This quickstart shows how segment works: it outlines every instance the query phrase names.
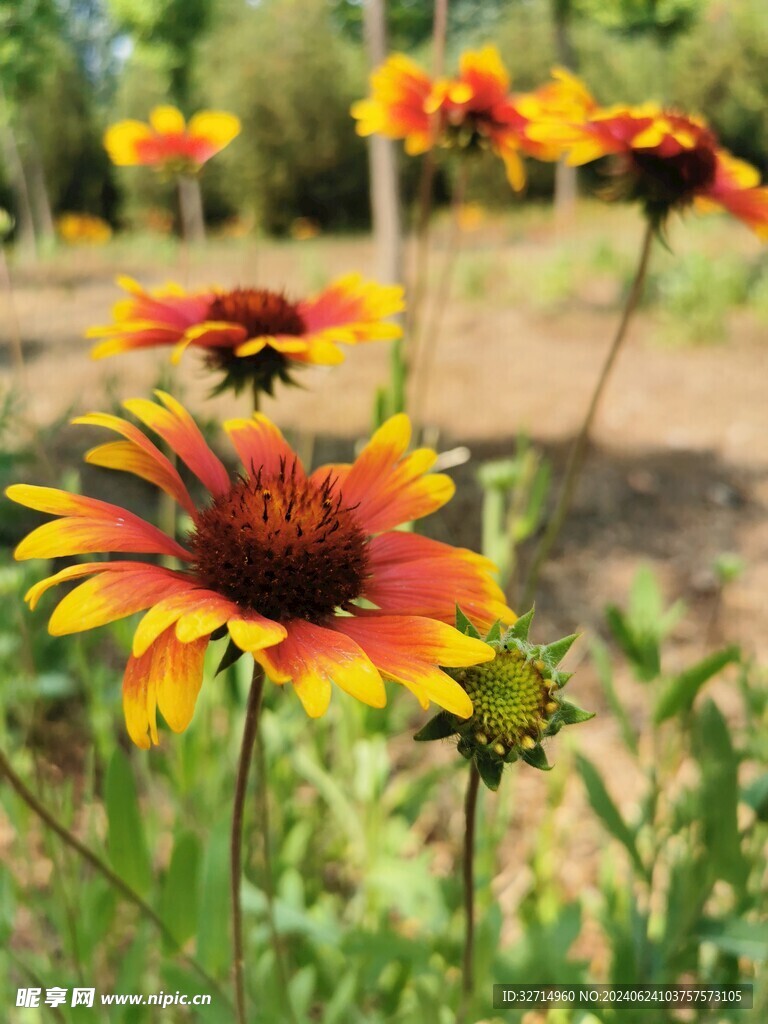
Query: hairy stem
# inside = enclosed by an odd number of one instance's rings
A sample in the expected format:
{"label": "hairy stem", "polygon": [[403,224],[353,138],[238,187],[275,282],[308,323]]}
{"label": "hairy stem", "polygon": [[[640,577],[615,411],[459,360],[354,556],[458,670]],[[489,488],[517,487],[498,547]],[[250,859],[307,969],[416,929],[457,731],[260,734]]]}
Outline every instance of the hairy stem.
{"label": "hairy stem", "polygon": [[248,698],[236,780],[231,833],[231,881],[233,948],[233,970],[238,1024],[248,1024],[245,999],[244,964],[245,960],[243,936],[241,894],[242,872],[242,845],[244,810],[248,778],[258,726],[264,683],[264,675],[261,666],[255,662]]}
{"label": "hairy stem", "polygon": [[570,452],[563,482],[555,509],[536,551],[526,578],[520,608],[527,608],[533,599],[540,572],[559,536],[571,504],[588,445],[593,424],[608,380],[627,333],[628,327],[641,296],[647,271],[654,233],[650,220],[646,226],[639,259],[632,285],[616,332],[597,381],[584,419]]}
{"label": "hairy stem", "polygon": [[0,775],[4,776],[17,794],[39,819],[65,843],[102,875],[122,896],[139,910],[144,918],[151,922],[179,955],[208,985],[227,1005],[231,1005],[229,999],[219,985],[195,959],[180,951],[179,943],[166,924],[146,901],[102,860],[99,856],[86,846],[48,810],[15,772],[3,751],[0,749]]}
{"label": "hairy stem", "polygon": [[459,1021],[464,1019],[473,992],[474,974],[475,895],[474,884],[474,860],[477,802],[480,779],[478,770],[473,760],[470,769],[465,799],[465,826],[463,852],[463,878],[465,929],[465,936],[462,975],[462,1008],[458,1016]]}

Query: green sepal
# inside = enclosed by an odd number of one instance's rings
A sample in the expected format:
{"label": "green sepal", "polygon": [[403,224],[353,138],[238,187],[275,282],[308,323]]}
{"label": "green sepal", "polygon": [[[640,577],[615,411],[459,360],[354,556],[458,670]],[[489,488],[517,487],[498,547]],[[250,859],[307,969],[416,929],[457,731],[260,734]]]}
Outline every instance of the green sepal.
{"label": "green sepal", "polygon": [[423,726],[413,737],[415,741],[429,741],[443,739],[455,734],[457,731],[457,725],[455,716],[449,712],[443,710]]}
{"label": "green sepal", "polygon": [[528,635],[535,611],[535,604],[528,612],[518,618],[508,631],[507,636],[516,639],[525,641],[528,639]]}
{"label": "green sepal", "polygon": [[570,702],[562,701],[556,715],[563,725],[569,725],[578,724],[594,718],[596,713],[585,710]]}
{"label": "green sepal", "polygon": [[226,624],[219,627],[211,633],[210,638],[211,641],[217,641],[224,638],[228,634],[228,630]]}
{"label": "green sepal", "polygon": [[542,658],[547,661],[554,667],[560,663],[568,652],[575,641],[580,634],[572,634],[541,648]]}
{"label": "green sepal", "polygon": [[226,650],[214,674],[214,677],[218,675],[236,663],[245,652],[242,650],[230,639]]}
{"label": "green sepal", "polygon": [[539,745],[529,750],[522,751],[522,757],[524,761],[533,767],[543,771],[549,771],[552,767],[548,762],[544,749]]}
{"label": "green sepal", "polygon": [[564,687],[573,675],[573,672],[564,672],[559,670],[553,674],[553,681],[555,681],[560,689]]}
{"label": "green sepal", "polygon": [[501,621],[497,620],[490,628],[485,638],[485,642],[489,644],[500,644],[502,635],[501,632]]}
{"label": "green sepal", "polygon": [[479,632],[457,604],[455,609],[456,619],[456,629],[461,633],[476,639],[483,639]]}
{"label": "green sepal", "polygon": [[484,757],[476,757],[475,762],[480,776],[486,787],[493,791],[497,790],[500,783],[503,770],[503,762],[499,760],[494,760]]}

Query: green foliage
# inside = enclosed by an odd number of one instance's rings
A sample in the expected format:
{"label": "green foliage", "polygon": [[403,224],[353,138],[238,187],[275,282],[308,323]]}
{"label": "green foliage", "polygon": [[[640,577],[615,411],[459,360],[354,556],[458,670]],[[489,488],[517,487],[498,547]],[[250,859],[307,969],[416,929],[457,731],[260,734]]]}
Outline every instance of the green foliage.
{"label": "green foliage", "polygon": [[236,112],[243,122],[243,136],[210,167],[209,184],[234,209],[255,215],[258,224],[269,231],[285,231],[296,216],[305,216],[324,226],[346,227],[358,225],[368,209],[366,143],[355,135],[349,111],[351,103],[365,93],[364,54],[335,31],[325,0],[269,0],[256,7],[229,0],[221,0],[212,29],[199,55],[198,84],[209,105]]}

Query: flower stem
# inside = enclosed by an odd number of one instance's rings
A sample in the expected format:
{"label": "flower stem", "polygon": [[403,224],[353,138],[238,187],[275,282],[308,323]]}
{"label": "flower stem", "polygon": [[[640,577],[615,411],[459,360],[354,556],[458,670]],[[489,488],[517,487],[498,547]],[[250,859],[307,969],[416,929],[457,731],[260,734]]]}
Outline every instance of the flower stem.
{"label": "flower stem", "polygon": [[578,434],[570,451],[564,479],[555,509],[536,551],[526,578],[520,608],[527,608],[532,601],[541,570],[559,536],[571,503],[587,449],[593,424],[606,386],[615,362],[626,336],[628,327],[641,296],[646,276],[655,229],[649,219],[646,226],[637,267],[621,318],[596,384],[590,403]]}
{"label": "flower stem", "polygon": [[138,908],[143,916],[153,924],[178,954],[207,984],[223,1001],[227,1006],[231,1006],[230,1000],[218,984],[196,960],[180,950],[178,941],[165,923],[147,902],[95,853],[85,845],[47,809],[16,773],[2,750],[0,750],[0,776],[4,776],[17,794],[39,819],[67,845],[94,868],[128,901]]}
{"label": "flower stem", "polygon": [[463,876],[465,927],[465,937],[462,974],[462,1006],[458,1016],[458,1020],[464,1020],[473,991],[474,973],[475,894],[474,885],[474,867],[475,835],[477,804],[480,776],[474,761],[471,763],[465,799],[465,826],[463,852]]}
{"label": "flower stem", "polygon": [[231,833],[231,880],[233,947],[233,970],[235,987],[237,1024],[248,1024],[245,1000],[244,959],[241,894],[242,868],[242,844],[244,809],[248,778],[258,726],[264,683],[264,675],[261,666],[255,662],[248,698],[236,782]]}

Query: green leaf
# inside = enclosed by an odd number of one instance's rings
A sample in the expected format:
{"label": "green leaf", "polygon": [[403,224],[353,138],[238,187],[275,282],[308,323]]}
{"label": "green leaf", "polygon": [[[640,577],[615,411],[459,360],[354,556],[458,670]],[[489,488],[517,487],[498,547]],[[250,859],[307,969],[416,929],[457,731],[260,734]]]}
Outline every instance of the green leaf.
{"label": "green leaf", "polygon": [[624,742],[629,751],[636,756],[638,752],[637,736],[626,710],[616,691],[613,681],[613,673],[610,656],[607,648],[603,643],[593,639],[590,646],[593,659],[608,705],[619,724]]}
{"label": "green leaf", "polygon": [[414,741],[427,741],[443,739],[455,734],[457,730],[457,725],[455,717],[449,712],[443,710],[423,726],[414,736]]}
{"label": "green leaf", "polygon": [[478,639],[482,639],[479,632],[457,604],[455,609],[456,619],[456,629],[463,634]]}
{"label": "green leaf", "polygon": [[494,761],[487,757],[476,757],[475,761],[478,771],[483,782],[490,790],[495,791],[498,789],[503,771],[503,763],[499,761]]}
{"label": "green leaf", "polygon": [[570,702],[563,701],[560,705],[557,715],[561,720],[564,725],[570,725],[582,723],[594,718],[596,713],[587,711]]}
{"label": "green leaf", "polygon": [[658,676],[660,671],[660,654],[658,642],[654,635],[640,635],[636,634],[623,612],[617,607],[609,604],[605,612],[607,622],[616,641],[632,664],[638,678],[646,682],[650,681]]}
{"label": "green leaf", "polygon": [[198,884],[201,855],[199,840],[193,833],[186,832],[180,834],[175,841],[169,866],[164,881],[160,898],[160,915],[180,947],[194,934],[197,926],[198,894]]}
{"label": "green leaf", "polygon": [[745,803],[754,810],[759,820],[763,822],[768,821],[768,772],[761,775],[752,782],[742,793],[742,798]]}
{"label": "green leaf", "polygon": [[742,918],[732,918],[724,920],[705,919],[700,926],[699,937],[702,941],[710,942],[725,953],[739,957],[746,957],[755,961],[763,962],[768,961],[768,924],[764,921],[747,921]]}
{"label": "green leaf", "polygon": [[152,872],[141,813],[138,802],[136,787],[130,762],[121,749],[117,748],[114,752],[106,773],[105,786],[105,800],[108,827],[107,842],[109,857],[113,867],[123,880],[144,897],[148,895],[152,882]]}
{"label": "green leaf", "polygon": [[577,765],[586,789],[589,801],[593,809],[603,823],[608,832],[623,845],[628,852],[639,874],[647,878],[647,872],[640,856],[633,833],[623,818],[607,790],[599,773],[593,764],[581,755],[576,756]]}
{"label": "green leaf", "polygon": [[509,631],[509,635],[517,639],[524,641],[528,639],[528,635],[535,611],[535,604],[528,612],[518,618]]}
{"label": "green leaf", "polygon": [[682,672],[669,682],[657,701],[654,711],[654,721],[658,725],[679,713],[689,711],[701,687],[727,665],[739,661],[741,656],[740,647],[733,645],[708,656],[690,668]]}
{"label": "green leaf", "polygon": [[695,718],[693,733],[693,748],[700,766],[701,780],[699,792],[699,809],[703,825],[704,841],[707,847],[711,866],[718,876],[740,889],[746,884],[748,865],[741,851],[737,816],[738,794],[738,758],[732,744],[727,724],[716,704],[709,699]]}
{"label": "green leaf", "polygon": [[228,817],[212,825],[203,863],[199,910],[197,940],[197,957],[210,973],[223,975],[231,962],[229,854],[229,840],[230,822]]}

